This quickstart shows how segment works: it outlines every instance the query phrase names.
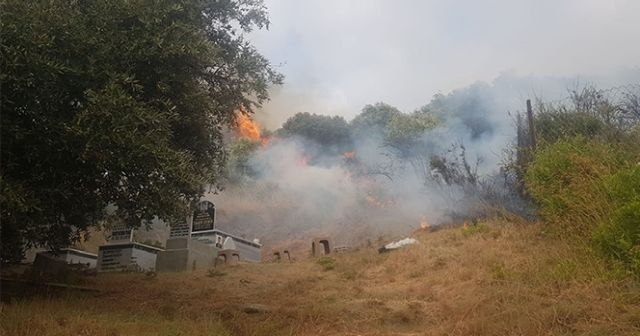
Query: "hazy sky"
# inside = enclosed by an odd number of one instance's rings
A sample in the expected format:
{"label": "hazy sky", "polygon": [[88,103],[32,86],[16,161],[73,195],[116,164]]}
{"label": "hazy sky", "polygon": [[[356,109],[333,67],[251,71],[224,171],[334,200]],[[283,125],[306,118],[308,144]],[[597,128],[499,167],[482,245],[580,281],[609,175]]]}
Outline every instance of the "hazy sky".
{"label": "hazy sky", "polygon": [[428,102],[435,93],[445,93],[478,81],[490,82],[502,73],[509,72],[521,75],[552,76],[592,75],[640,68],[640,0],[443,0],[439,1],[417,0],[266,0],[271,20],[270,30],[252,33],[250,37],[259,50],[286,76],[286,84],[273,90],[273,100],[263,109],[266,116],[258,117],[275,129],[287,117],[301,111],[324,114],[339,114],[350,120],[365,104],[383,101],[409,111]]}

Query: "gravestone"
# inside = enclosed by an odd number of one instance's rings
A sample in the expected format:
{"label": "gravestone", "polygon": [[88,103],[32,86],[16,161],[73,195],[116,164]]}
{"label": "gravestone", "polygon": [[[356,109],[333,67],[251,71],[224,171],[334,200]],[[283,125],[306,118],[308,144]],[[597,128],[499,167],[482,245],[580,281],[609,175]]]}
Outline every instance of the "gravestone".
{"label": "gravestone", "polygon": [[331,246],[330,239],[327,237],[316,237],[312,242],[312,256],[314,257],[323,255],[327,255],[331,253]]}
{"label": "gravestone", "polygon": [[112,226],[110,239],[109,237],[108,242],[110,243],[127,243],[132,241],[133,237],[133,229],[129,227],[125,224],[121,223],[122,224],[116,224]]}
{"label": "gravestone", "polygon": [[188,238],[190,235],[190,228],[186,217],[182,219],[173,221],[170,225],[170,229],[169,238]]}
{"label": "gravestone", "polygon": [[196,232],[213,230],[215,227],[215,205],[208,201],[201,201],[197,206],[196,210],[194,211],[193,218],[192,232]]}
{"label": "gravestone", "polygon": [[149,271],[155,269],[157,254],[163,249],[139,243],[133,241],[133,230],[122,223],[112,227],[111,236],[107,244],[99,247],[97,265],[98,272],[127,271],[135,270],[138,271]]}
{"label": "gravestone", "polygon": [[158,254],[157,267],[155,268],[159,271],[182,271],[186,270],[189,259],[189,244],[191,229],[188,218],[182,218],[177,220],[172,221],[170,225],[170,230],[169,237],[166,242],[165,250]]}
{"label": "gravestone", "polygon": [[[217,250],[213,245],[209,245],[192,237],[192,232],[206,232],[214,230],[215,212],[215,207],[213,203],[206,201],[201,201],[198,204],[190,220],[185,218],[172,223],[169,238],[166,243],[166,250],[158,254],[158,258],[157,267],[158,271],[185,271],[189,268],[193,269],[208,268],[213,266],[217,254]],[[224,242],[220,240],[220,248]]]}

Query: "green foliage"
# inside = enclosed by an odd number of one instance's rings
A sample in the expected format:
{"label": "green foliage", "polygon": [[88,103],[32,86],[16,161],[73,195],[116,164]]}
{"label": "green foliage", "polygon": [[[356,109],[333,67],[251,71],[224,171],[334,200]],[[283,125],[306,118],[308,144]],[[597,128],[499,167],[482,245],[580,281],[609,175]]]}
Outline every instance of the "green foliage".
{"label": "green foliage", "polygon": [[504,263],[505,262],[495,262],[490,265],[490,273],[495,281],[504,281],[512,279],[515,275],[515,273],[507,267]]}
{"label": "green foliage", "polygon": [[279,136],[288,137],[292,137],[296,136],[308,140],[312,141],[319,145],[324,146],[328,149],[335,148],[340,152],[347,149],[351,146],[351,132],[348,123],[340,116],[329,116],[306,113],[298,113],[288,119],[277,132]]}
{"label": "green foliage", "polygon": [[401,114],[401,112],[396,108],[384,103],[380,102],[372,105],[367,105],[363,108],[361,113],[356,116],[350,123],[353,135],[356,137],[366,136],[384,135],[385,131],[393,118]]}
{"label": "green foliage", "polygon": [[321,266],[324,271],[326,271],[333,270],[336,266],[335,259],[334,259],[330,257],[320,257],[316,262],[317,264]]}
{"label": "green foliage", "polygon": [[539,104],[536,119],[536,129],[541,149],[534,154],[533,160],[527,169],[526,180],[527,189],[539,205],[539,213],[556,228],[560,228],[562,233],[575,233],[584,238],[590,238],[599,252],[613,262],[616,269],[624,269],[640,277],[640,168],[636,165],[640,154],[640,143],[637,130],[639,120],[637,111],[638,93],[631,88],[622,92],[622,99],[609,100],[605,92],[588,86],[580,90],[571,91],[571,106],[558,106]]}
{"label": "green foliage", "polygon": [[582,136],[588,138],[600,138],[608,142],[622,142],[633,132],[626,132],[637,126],[640,121],[640,115],[638,102],[640,102],[640,93],[637,86],[631,86],[619,89],[617,97],[613,98],[603,90],[588,85],[582,88],[570,91],[571,104],[567,105],[563,104],[557,105],[539,102],[536,109],[538,112],[535,118],[537,135],[541,143],[551,143],[561,138],[567,137]]}
{"label": "green foliage", "polygon": [[545,111],[536,115],[535,120],[538,141],[542,143],[552,143],[560,139],[569,137],[582,136],[586,138],[594,138],[603,134],[607,128],[605,124],[596,117],[580,112]]}
{"label": "green foliage", "polygon": [[603,184],[604,179],[608,177],[627,164],[627,154],[617,149],[613,145],[586,139],[582,137],[575,137],[561,140],[544,147],[537,152],[527,171],[525,179],[527,189],[539,206],[539,212],[547,221],[563,231],[588,236],[593,228],[609,216],[610,202],[605,192]]}
{"label": "green foliage", "polygon": [[606,187],[613,204],[611,220],[603,223],[594,234],[594,240],[599,249],[607,256],[623,263],[631,272],[640,277],[640,167],[636,166],[631,168],[620,171],[607,180]]}
{"label": "green foliage", "polygon": [[[11,240],[60,247],[79,237],[80,231],[104,219],[106,205],[114,205],[118,216],[134,227],[157,216],[165,220],[185,214],[190,204],[201,196],[207,185],[215,185],[220,179],[225,159],[221,127],[234,121],[234,111],[240,107],[250,110],[268,98],[268,85],[281,82],[281,76],[273,71],[269,64],[243,37],[243,32],[267,26],[268,22],[262,1],[194,1],[180,2],[140,0],[130,1],[38,1],[4,0],[2,4],[0,56],[2,169],[1,223],[3,231],[18,233]],[[2,235],[3,256],[9,243]]]}
{"label": "green foliage", "polygon": [[472,225],[466,224],[462,227],[462,232],[464,236],[483,235],[486,233],[490,232],[490,229],[488,225],[484,223],[479,223],[475,220],[470,224]]}
{"label": "green foliage", "polygon": [[427,113],[421,113],[417,112],[410,114],[399,114],[394,116],[390,121],[387,127],[385,138],[385,144],[396,150],[401,157],[411,157],[422,151],[423,147],[423,136],[426,131],[434,128],[437,124],[436,118]]}
{"label": "green foliage", "polygon": [[236,182],[247,176],[252,176],[256,173],[252,169],[249,163],[250,158],[260,146],[260,141],[256,141],[249,139],[239,139],[231,144],[229,150],[228,170],[228,175],[230,179]]}

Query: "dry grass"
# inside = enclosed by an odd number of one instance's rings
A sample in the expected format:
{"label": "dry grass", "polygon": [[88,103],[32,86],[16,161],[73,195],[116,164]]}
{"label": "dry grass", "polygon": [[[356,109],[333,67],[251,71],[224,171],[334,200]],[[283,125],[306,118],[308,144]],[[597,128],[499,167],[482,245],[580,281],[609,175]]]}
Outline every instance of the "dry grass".
{"label": "dry grass", "polygon": [[[163,274],[151,278],[141,274],[100,275],[93,284],[108,291],[98,297],[72,297],[23,301],[1,306],[2,335],[360,335],[640,335],[640,284],[608,268],[587,250],[545,237],[539,226],[501,223],[483,224],[479,227],[449,229],[431,233],[421,232],[414,235],[422,243],[380,256],[373,248],[364,248],[318,261],[308,260],[291,263],[270,263],[229,267],[213,276],[209,273]],[[261,304],[270,308],[267,312],[248,314],[242,311],[246,303]]]}

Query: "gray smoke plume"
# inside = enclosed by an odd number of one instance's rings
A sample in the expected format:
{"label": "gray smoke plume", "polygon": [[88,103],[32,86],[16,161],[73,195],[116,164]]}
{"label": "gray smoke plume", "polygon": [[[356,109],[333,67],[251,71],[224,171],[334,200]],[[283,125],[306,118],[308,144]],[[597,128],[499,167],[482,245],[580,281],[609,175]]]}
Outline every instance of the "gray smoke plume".
{"label": "gray smoke plume", "polygon": [[[395,154],[385,141],[384,130],[353,134],[350,152],[336,154],[335,150],[327,150],[320,144],[298,137],[283,137],[272,140],[269,145],[258,148],[250,158],[249,164],[254,174],[240,183],[232,184],[218,194],[209,196],[218,209],[218,224],[222,229],[238,233],[250,239],[258,237],[268,246],[276,247],[285,244],[291,249],[307,249],[306,243],[312,236],[331,235],[337,244],[352,245],[382,236],[406,234],[426,220],[431,226],[473,217],[481,203],[476,189],[469,189],[469,177],[443,176],[434,163],[434,158],[444,165],[456,163],[463,173],[465,169],[486,183],[497,183],[500,165],[505,148],[513,142],[515,135],[513,114],[524,109],[526,99],[540,98],[558,102],[567,97],[567,89],[587,83],[604,83],[610,86],[640,82],[640,70],[633,75],[578,79],[519,77],[509,74],[504,74],[491,83],[477,83],[445,95],[435,95],[427,105],[418,108],[439,120],[437,126],[424,132],[412,159],[407,161]],[[464,178],[464,183],[444,183],[446,178]]]}

